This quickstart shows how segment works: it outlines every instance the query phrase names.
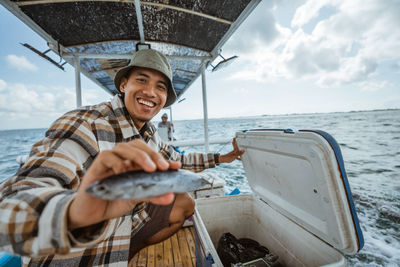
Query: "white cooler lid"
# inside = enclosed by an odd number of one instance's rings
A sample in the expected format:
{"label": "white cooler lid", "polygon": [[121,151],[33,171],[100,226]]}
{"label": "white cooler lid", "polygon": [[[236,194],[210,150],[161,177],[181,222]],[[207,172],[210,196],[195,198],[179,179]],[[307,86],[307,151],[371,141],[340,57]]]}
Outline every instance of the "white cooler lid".
{"label": "white cooler lid", "polygon": [[332,136],[322,131],[302,130],[295,132],[291,130],[266,130],[262,129],[237,133],[237,141],[240,149],[247,151],[241,156],[247,178],[252,189],[262,200],[296,223],[337,249],[347,254],[354,254],[363,247],[363,236],[359,224],[345,170],[339,146]]}

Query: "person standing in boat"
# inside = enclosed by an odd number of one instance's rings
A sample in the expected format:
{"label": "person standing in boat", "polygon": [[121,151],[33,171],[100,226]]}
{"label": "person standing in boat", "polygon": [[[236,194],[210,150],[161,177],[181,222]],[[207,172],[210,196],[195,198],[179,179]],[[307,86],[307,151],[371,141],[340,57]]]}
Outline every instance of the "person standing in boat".
{"label": "person standing in boat", "polygon": [[[173,123],[168,121],[168,116],[165,112],[161,117],[162,121],[158,123],[158,130],[160,135],[163,140],[167,140],[170,141],[174,140],[173,137],[174,127]],[[167,132],[167,138],[163,138],[162,133],[160,132],[165,132],[163,131]]]}
{"label": "person standing in boat", "polygon": [[92,106],[81,107],[65,114],[54,122],[52,126],[48,129],[44,138],[33,146],[27,161],[16,174],[0,185],[0,249],[9,253],[22,255],[24,264],[34,265],[81,266],[128,265],[130,259],[143,247],[162,241],[177,232],[184,222],[194,211],[194,202],[188,194],[167,193],[163,195],[145,199],[125,200],[104,200],[88,194],[86,190],[91,184],[112,175],[134,170],[152,171],[183,168],[198,171],[214,167],[220,163],[228,163],[240,157],[244,151],[240,151],[233,139],[233,150],[225,155],[192,153],[184,155],[178,153],[171,147],[162,141],[150,121],[163,107],[167,107],[174,103],[176,96],[172,83],[172,73],[171,68],[165,56],[157,51],[149,49],[136,52],[130,66],[120,69],[113,80],[120,94],[115,96],[111,101]]}

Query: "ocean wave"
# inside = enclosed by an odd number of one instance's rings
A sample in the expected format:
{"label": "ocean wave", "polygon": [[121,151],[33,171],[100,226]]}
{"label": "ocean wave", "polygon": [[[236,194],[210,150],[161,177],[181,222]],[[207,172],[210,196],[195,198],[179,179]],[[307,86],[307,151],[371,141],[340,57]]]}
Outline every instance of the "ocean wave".
{"label": "ocean wave", "polygon": [[393,170],[389,169],[372,169],[366,168],[368,169],[363,169],[358,173],[363,174],[377,174],[382,173],[393,172]]}
{"label": "ocean wave", "polygon": [[350,145],[342,143],[340,143],[340,146],[346,148],[348,148],[354,150],[358,150],[358,148],[350,146]]}

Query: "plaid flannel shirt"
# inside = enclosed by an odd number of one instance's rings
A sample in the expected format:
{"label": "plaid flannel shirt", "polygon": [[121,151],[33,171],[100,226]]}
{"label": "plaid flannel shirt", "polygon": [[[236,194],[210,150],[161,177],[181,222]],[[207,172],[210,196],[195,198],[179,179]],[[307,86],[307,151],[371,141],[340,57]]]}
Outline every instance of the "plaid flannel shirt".
{"label": "plaid flannel shirt", "polygon": [[116,96],[112,101],[92,106],[83,107],[67,113],[54,122],[47,132],[45,138],[38,142],[33,146],[27,161],[14,175],[0,185],[0,249],[9,253],[22,255],[24,265],[37,266],[47,265],[68,266],[127,266],[128,262],[130,239],[150,218],[145,211],[146,203],[138,204],[133,211],[121,217],[112,219],[96,225],[69,232],[67,224],[67,209],[75,195],[81,179],[99,152],[111,149],[119,143],[141,138],[151,147],[162,154],[167,159],[181,161],[183,168],[198,171],[215,166],[214,153],[204,154],[194,153],[182,155],[161,140],[152,124],[147,122],[139,134],[120,97]]}

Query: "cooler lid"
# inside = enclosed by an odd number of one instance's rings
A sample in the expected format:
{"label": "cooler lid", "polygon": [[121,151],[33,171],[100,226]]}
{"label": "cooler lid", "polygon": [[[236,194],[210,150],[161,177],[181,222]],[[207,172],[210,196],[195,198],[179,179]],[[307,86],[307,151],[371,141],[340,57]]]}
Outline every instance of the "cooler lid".
{"label": "cooler lid", "polygon": [[290,130],[262,129],[237,133],[237,141],[240,149],[247,151],[241,156],[247,178],[252,189],[262,200],[296,223],[337,249],[346,254],[354,254],[363,247],[364,242],[362,232],[360,228],[344,166],[343,160],[339,145],[332,136],[325,132],[317,130],[301,130],[297,132]]}

